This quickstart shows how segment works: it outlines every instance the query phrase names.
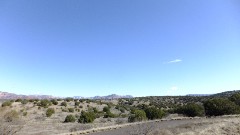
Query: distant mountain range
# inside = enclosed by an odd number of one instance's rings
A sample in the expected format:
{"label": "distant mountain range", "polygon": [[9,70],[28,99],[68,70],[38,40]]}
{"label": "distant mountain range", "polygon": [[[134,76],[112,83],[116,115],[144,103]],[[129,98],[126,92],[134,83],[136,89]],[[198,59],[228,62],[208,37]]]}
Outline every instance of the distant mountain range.
{"label": "distant mountain range", "polygon": [[209,96],[214,95],[212,94],[188,94],[185,96],[192,96],[196,97]]}
{"label": "distant mountain range", "polygon": [[29,99],[49,99],[56,98],[56,97],[49,95],[20,95],[12,93],[5,92],[1,92],[0,90],[0,99],[16,99],[20,98]]}
{"label": "distant mountain range", "polygon": [[[122,95],[110,94],[112,95],[103,96],[99,96],[89,97],[86,99],[113,99],[126,98],[133,98],[133,96],[129,95]],[[74,97],[76,99],[80,99],[85,97],[79,97],[81,98],[77,97]]]}
{"label": "distant mountain range", "polygon": [[[0,90],[0,99],[16,99],[20,98],[29,99],[49,99],[60,98],[60,97],[55,97],[51,95],[20,95],[12,93],[5,92],[1,92]],[[109,100],[113,99],[126,98],[133,98],[133,96],[129,95],[122,95],[110,94],[112,95],[103,96],[99,96],[89,97],[75,96],[71,98],[78,99],[104,99]],[[229,91],[213,94],[189,94],[185,96],[203,96],[220,97],[228,97],[235,93],[240,93],[240,90],[232,90],[234,91]],[[66,97],[62,97],[61,98],[65,98]]]}
{"label": "distant mountain range", "polygon": [[[16,99],[20,98],[24,99],[22,98],[27,99],[51,99],[58,98],[60,97],[56,97],[49,95],[20,95],[12,93],[5,92],[1,92],[0,90],[0,99]],[[75,99],[110,99],[108,100],[112,99],[127,98],[133,98],[133,96],[129,95],[123,95],[125,96],[113,94],[112,95],[102,96],[87,97],[77,96],[72,97]],[[63,96],[62,98],[64,98]]]}

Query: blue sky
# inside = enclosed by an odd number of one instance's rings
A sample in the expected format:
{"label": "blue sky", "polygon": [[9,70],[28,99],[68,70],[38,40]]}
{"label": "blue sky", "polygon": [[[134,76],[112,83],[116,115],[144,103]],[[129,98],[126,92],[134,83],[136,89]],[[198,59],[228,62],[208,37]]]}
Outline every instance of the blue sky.
{"label": "blue sky", "polygon": [[100,0],[37,0],[0,0],[0,91],[12,92],[19,94],[43,94],[59,96],[84,96],[107,95],[113,93],[123,95],[129,94],[135,96],[164,95],[207,94],[231,90],[240,89],[240,0],[212,0],[208,1],[172,0]]}

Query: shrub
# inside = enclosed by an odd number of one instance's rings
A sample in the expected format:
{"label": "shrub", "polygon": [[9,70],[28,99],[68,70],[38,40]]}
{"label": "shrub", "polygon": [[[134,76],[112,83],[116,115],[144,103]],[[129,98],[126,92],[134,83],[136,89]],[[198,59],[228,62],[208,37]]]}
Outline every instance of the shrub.
{"label": "shrub", "polygon": [[176,109],[175,112],[181,114],[183,114],[189,117],[202,116],[204,116],[205,113],[204,108],[202,105],[194,104],[195,103],[190,103],[188,104],[183,106]]}
{"label": "shrub", "polygon": [[27,116],[27,112],[23,112],[23,116]]}
{"label": "shrub", "polygon": [[11,122],[19,118],[18,112],[15,110],[11,110],[11,111],[6,113],[4,116],[5,121],[7,122]]}
{"label": "shrub", "polygon": [[67,104],[66,102],[63,102],[62,101],[61,106],[65,106],[66,108]]}
{"label": "shrub", "polygon": [[25,99],[20,102],[23,104],[27,104],[29,101],[26,99]]}
{"label": "shrub", "polygon": [[82,104],[81,106],[80,104],[79,108],[83,108]]}
{"label": "shrub", "polygon": [[136,110],[133,112],[134,113],[130,115],[128,119],[129,122],[133,122],[146,120],[147,119],[146,114],[143,110]]}
{"label": "shrub", "polygon": [[74,112],[74,108],[68,108],[69,112]]}
{"label": "shrub", "polygon": [[93,107],[93,109],[94,113],[98,113],[99,112],[97,108],[95,107]]}
{"label": "shrub", "polygon": [[82,104],[85,100],[86,99],[79,99],[79,100]]}
{"label": "shrub", "polygon": [[29,102],[34,102],[36,100],[32,99],[29,99]]}
{"label": "shrub", "polygon": [[120,108],[121,113],[125,113],[125,109],[124,108]]}
{"label": "shrub", "polygon": [[110,108],[106,106],[103,108],[104,113],[105,112],[109,112],[110,110]]}
{"label": "shrub", "polygon": [[151,108],[147,108],[144,110],[148,119],[152,120],[156,119],[160,119],[164,116],[164,112],[162,110],[155,107],[149,107]]}
{"label": "shrub", "polygon": [[51,100],[52,104],[57,105],[58,105],[58,103],[56,99],[53,99]]}
{"label": "shrub", "polygon": [[112,113],[110,111],[106,112],[106,114],[104,116],[104,118],[115,118],[116,116],[116,115]]}
{"label": "shrub", "polygon": [[13,105],[12,104],[12,102],[8,101],[2,103],[2,107],[9,106]]}
{"label": "shrub", "polygon": [[69,97],[64,100],[68,102],[69,102],[74,100],[75,99]]}
{"label": "shrub", "polygon": [[49,117],[53,116],[51,115],[54,114],[55,112],[56,111],[52,108],[48,108],[46,112],[46,116]]}
{"label": "shrub", "polygon": [[80,118],[78,120],[79,123],[92,123],[96,118],[95,113],[91,112],[86,112],[82,111],[81,114]]}
{"label": "shrub", "polygon": [[46,108],[51,105],[51,102],[49,100],[45,99],[43,101],[42,99],[38,105],[39,106]]}
{"label": "shrub", "polygon": [[22,102],[22,99],[16,99],[15,102]]}
{"label": "shrub", "polygon": [[79,106],[80,104],[80,102],[75,102],[75,106]]}
{"label": "shrub", "polygon": [[220,98],[217,98],[208,100],[204,103],[204,107],[205,109],[206,115],[211,116],[227,115],[232,114],[239,114],[240,112],[240,108],[235,103],[230,101],[231,100]]}
{"label": "shrub", "polygon": [[64,122],[75,122],[76,120],[74,115],[67,115]]}

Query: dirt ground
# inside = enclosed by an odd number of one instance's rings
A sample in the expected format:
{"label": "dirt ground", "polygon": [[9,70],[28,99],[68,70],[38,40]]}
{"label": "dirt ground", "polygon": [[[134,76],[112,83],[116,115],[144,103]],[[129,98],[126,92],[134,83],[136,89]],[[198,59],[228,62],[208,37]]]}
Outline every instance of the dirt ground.
{"label": "dirt ground", "polygon": [[[240,135],[240,115],[236,115],[226,116],[211,118],[193,118],[184,117],[180,115],[176,114],[172,114],[168,116],[161,120],[140,122],[136,123],[128,123],[126,118],[97,118],[93,123],[89,124],[82,124],[77,122],[73,123],[64,123],[65,117],[69,114],[75,115],[81,113],[77,111],[73,112],[64,112],[61,110],[67,108],[57,105],[53,105],[50,107],[55,109],[55,113],[50,117],[46,117],[45,111],[46,113],[47,108],[40,108],[30,103],[23,105],[21,103],[15,102],[9,107],[0,107],[0,135],[50,135],[54,134],[69,135],[88,134],[93,135]],[[99,108],[97,109],[101,111],[106,104],[100,105],[93,103],[83,103],[81,110],[87,110],[88,106]],[[111,108],[111,112],[113,112],[116,114],[121,112],[117,109]],[[74,102],[69,102],[67,107],[74,107]],[[14,115],[14,113],[10,115],[11,109],[18,113]],[[24,112],[28,112],[26,116],[24,116]],[[8,119],[9,114],[11,119]]]}
{"label": "dirt ground", "polygon": [[92,133],[89,135],[240,135],[240,118],[236,117],[235,118],[221,117],[223,118],[217,117],[219,118],[198,119],[180,120],[163,121],[146,123],[137,125],[123,127],[118,129],[101,132]]}

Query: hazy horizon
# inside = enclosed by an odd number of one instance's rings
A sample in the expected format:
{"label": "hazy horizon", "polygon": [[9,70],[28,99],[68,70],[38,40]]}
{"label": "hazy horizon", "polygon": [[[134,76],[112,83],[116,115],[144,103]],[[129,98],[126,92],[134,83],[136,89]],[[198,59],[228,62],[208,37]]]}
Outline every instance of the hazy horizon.
{"label": "hazy horizon", "polygon": [[1,0],[0,5],[0,91],[29,95],[34,94],[41,94],[65,97],[78,96],[90,97],[98,95],[102,96],[111,94],[139,96],[150,96],[200,94],[209,94],[240,89],[240,59],[240,2],[236,0],[189,1],[185,0],[181,1],[175,0],[171,1],[165,0],[161,1],[125,0],[118,1],[106,0],[99,1],[95,0],[74,0],[70,1],[62,0],[41,1],[15,0]]}

